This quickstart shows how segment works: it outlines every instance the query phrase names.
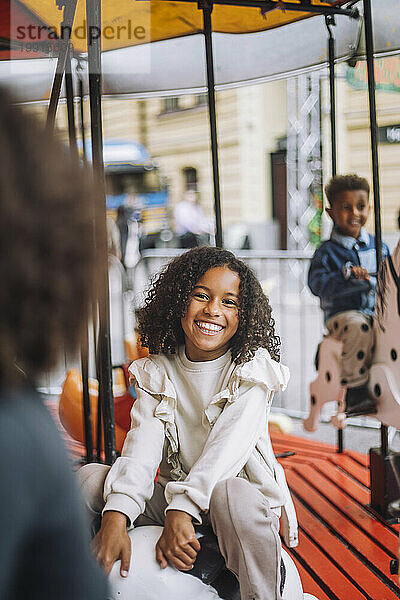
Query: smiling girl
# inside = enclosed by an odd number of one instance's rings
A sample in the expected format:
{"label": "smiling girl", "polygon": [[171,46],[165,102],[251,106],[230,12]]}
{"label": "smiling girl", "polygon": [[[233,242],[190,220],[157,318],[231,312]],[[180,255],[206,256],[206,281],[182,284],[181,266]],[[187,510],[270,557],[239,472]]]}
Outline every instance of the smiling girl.
{"label": "smiling girl", "polygon": [[[145,305],[138,313],[138,327],[143,347],[149,347],[150,356],[132,363],[130,370],[135,379],[138,398],[131,409],[132,424],[120,456],[111,469],[101,464],[82,467],[80,475],[88,507],[94,519],[102,512],[101,526],[94,540],[95,554],[108,573],[116,559],[121,559],[121,576],[127,576],[130,562],[130,540],[126,531],[133,525],[164,525],[164,530],[156,545],[156,558],[163,569],[169,563],[181,570],[192,570],[200,545],[193,525],[200,524],[213,529],[227,566],[239,580],[242,599],[277,600],[281,599],[280,584],[281,545],[278,532],[281,509],[287,498],[287,485],[275,459],[269,437],[267,425],[269,410],[274,392],[285,388],[288,380],[288,369],[279,363],[279,339],[275,334],[270,304],[253,272],[231,253],[217,248],[205,247],[191,250],[171,262],[150,289]],[[158,481],[153,483],[159,467]]]}

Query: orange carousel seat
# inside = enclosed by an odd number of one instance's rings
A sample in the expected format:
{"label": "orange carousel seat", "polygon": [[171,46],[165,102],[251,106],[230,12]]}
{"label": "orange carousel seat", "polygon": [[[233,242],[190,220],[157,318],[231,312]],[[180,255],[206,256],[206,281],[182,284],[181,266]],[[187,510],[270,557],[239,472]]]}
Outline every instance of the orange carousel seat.
{"label": "orange carousel seat", "polygon": [[[115,422],[116,450],[120,452],[127,433],[130,427],[130,412],[136,396],[133,383],[130,379],[128,369],[130,362],[148,355],[148,350],[141,347],[139,340],[133,336],[125,339],[125,349],[129,362],[113,368],[113,387]],[[67,372],[59,402],[59,418],[64,428],[72,438],[84,444],[83,394],[82,378],[76,369],[72,369]],[[96,379],[89,378],[89,391],[92,425],[92,432],[94,443],[97,437],[98,382]]]}

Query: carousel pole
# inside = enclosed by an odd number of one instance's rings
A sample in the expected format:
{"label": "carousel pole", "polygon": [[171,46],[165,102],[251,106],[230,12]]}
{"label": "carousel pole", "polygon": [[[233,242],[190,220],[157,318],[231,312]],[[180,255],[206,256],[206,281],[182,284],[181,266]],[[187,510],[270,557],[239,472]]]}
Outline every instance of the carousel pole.
{"label": "carousel pole", "polygon": [[[86,325],[81,345],[81,365],[82,381],[83,403],[84,430],[86,453],[86,463],[93,462],[94,458],[93,453],[93,437],[92,420],[89,387],[89,350],[88,327]],[[79,61],[77,70],[78,74],[79,115],[79,127],[82,143],[82,155],[84,163],[86,164],[85,131],[84,122],[84,102],[83,81],[80,72],[80,64]]]}
{"label": "carousel pole", "polygon": [[[330,106],[330,121],[331,143],[331,174],[333,178],[337,173],[337,154],[336,131],[336,106],[335,83],[335,40],[332,34],[331,26],[335,26],[335,20],[334,15],[325,15],[325,21],[328,32],[328,49],[329,71]],[[337,429],[337,453],[343,453],[344,447],[344,429]]]}
{"label": "carousel pole", "polygon": [[[381,213],[379,171],[378,145],[375,88],[374,63],[374,53],[371,0],[363,0],[364,4],[364,14],[366,55],[368,82],[369,107],[370,121],[371,152],[373,179],[374,207],[375,229],[376,258],[377,264],[377,272],[382,261]],[[385,445],[387,454],[387,435]]]}
{"label": "carousel pole", "polygon": [[86,0],[88,53],[89,79],[89,91],[91,118],[91,132],[92,156],[94,176],[100,192],[97,198],[95,213],[96,251],[101,254],[98,261],[101,269],[98,292],[99,314],[98,360],[99,394],[103,416],[105,463],[112,465],[116,458],[114,410],[111,357],[108,266],[107,246],[106,209],[103,150],[101,99],[101,0]]}
{"label": "carousel pole", "polygon": [[[81,367],[83,378],[83,402],[85,414],[88,414],[91,422],[91,410],[88,380],[88,365],[89,347],[88,332],[86,331],[81,350]],[[79,126],[82,145],[82,157],[85,164],[87,163],[86,148],[85,121],[84,116],[84,90],[83,79],[81,75],[82,66],[78,61],[78,69],[79,109]],[[97,407],[96,444],[96,460],[100,462],[102,439],[101,428],[102,424],[101,415],[101,403],[98,397]],[[97,304],[95,298],[92,298],[92,322],[93,334],[94,356],[98,357],[97,346]],[[91,423],[89,434],[93,449],[93,440],[92,425]],[[96,377],[98,380],[98,368],[96,359]],[[93,229],[93,244],[95,245],[94,227]]]}
{"label": "carousel pole", "polygon": [[203,31],[205,39],[206,60],[207,70],[207,80],[209,115],[211,146],[213,175],[214,205],[216,229],[215,240],[216,246],[222,248],[223,244],[221,207],[219,176],[218,143],[216,121],[215,92],[213,56],[212,39],[212,30],[211,15],[213,8],[213,0],[200,0],[198,4],[199,9],[203,9]]}
{"label": "carousel pole", "polygon": [[70,151],[74,160],[78,160],[78,153],[76,133],[74,98],[73,80],[71,62],[71,49],[69,45],[67,49],[65,67],[65,87],[66,91],[67,113],[68,127]]}
{"label": "carousel pole", "polygon": [[[381,448],[370,448],[371,498],[371,507],[385,518],[399,517],[399,513],[397,505],[400,494],[398,465],[400,456],[388,451],[388,427],[381,424]],[[371,0],[363,0],[364,10],[365,37],[369,103],[371,148],[373,180],[376,256],[377,273],[382,262],[381,210],[380,197],[378,147],[374,66],[374,54]]]}
{"label": "carousel pole", "polygon": [[328,42],[329,71],[330,103],[330,114],[331,136],[331,166],[332,176],[335,176],[337,172],[337,156],[336,133],[336,106],[335,83],[335,40],[332,34],[331,26],[335,26],[335,21],[334,16],[326,16],[325,20],[329,35]]}
{"label": "carousel pole", "polygon": [[[60,8],[64,7],[64,17],[61,26],[60,51],[58,57],[56,69],[52,87],[47,117],[47,126],[50,130],[54,128],[55,119],[66,63],[68,54],[70,51],[70,39],[76,10],[77,0],[66,0],[63,2],[58,2]],[[64,35],[66,31],[66,36]]]}

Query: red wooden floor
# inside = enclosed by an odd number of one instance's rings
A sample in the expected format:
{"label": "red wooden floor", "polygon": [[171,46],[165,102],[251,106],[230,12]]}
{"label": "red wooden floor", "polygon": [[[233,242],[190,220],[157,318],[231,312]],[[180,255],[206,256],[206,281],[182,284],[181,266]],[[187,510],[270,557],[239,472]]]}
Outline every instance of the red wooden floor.
{"label": "red wooden floor", "polygon": [[[399,525],[390,525],[375,518],[367,509],[369,498],[369,481],[368,456],[347,450],[340,456],[333,446],[288,435],[272,433],[272,442],[276,453],[290,450],[295,451],[295,455],[281,460],[294,501],[298,517],[300,542],[298,547],[290,551],[299,571],[305,592],[312,594],[319,600],[391,600],[400,597],[400,588],[398,577],[389,573],[390,559],[397,557]],[[72,440],[63,432],[73,459],[79,459],[84,452],[82,445]],[[57,416],[57,407],[53,404],[50,408],[60,427]]]}
{"label": "red wooden floor", "polygon": [[294,456],[282,460],[297,512],[300,534],[299,547],[290,551],[297,565],[302,579],[304,591],[313,594],[320,600],[332,599],[337,600],[389,600],[400,597],[399,577],[389,574],[390,559],[397,557],[399,525],[390,525],[375,518],[367,509],[369,499],[369,456],[346,450],[341,456],[333,446],[296,437],[274,433],[271,438],[276,453],[288,450],[297,452]]}

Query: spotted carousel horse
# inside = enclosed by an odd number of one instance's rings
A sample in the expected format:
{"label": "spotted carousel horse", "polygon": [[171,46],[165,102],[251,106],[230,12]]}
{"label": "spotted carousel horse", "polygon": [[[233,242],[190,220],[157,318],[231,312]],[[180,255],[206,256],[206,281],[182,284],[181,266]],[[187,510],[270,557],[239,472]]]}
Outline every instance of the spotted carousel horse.
{"label": "spotted carousel horse", "polygon": [[[387,257],[381,266],[378,276],[375,313],[373,323],[375,342],[368,386],[370,395],[376,404],[376,411],[371,415],[385,425],[400,428],[400,243],[400,239],[393,253]],[[322,407],[325,403],[334,401],[338,403],[338,413],[331,418],[331,422],[338,428],[345,426],[347,414],[345,400],[346,388],[341,385],[340,367],[341,363],[342,343],[326,335],[319,346],[316,359],[317,377],[310,385],[310,414],[303,422],[304,430],[315,431],[319,421]]]}

